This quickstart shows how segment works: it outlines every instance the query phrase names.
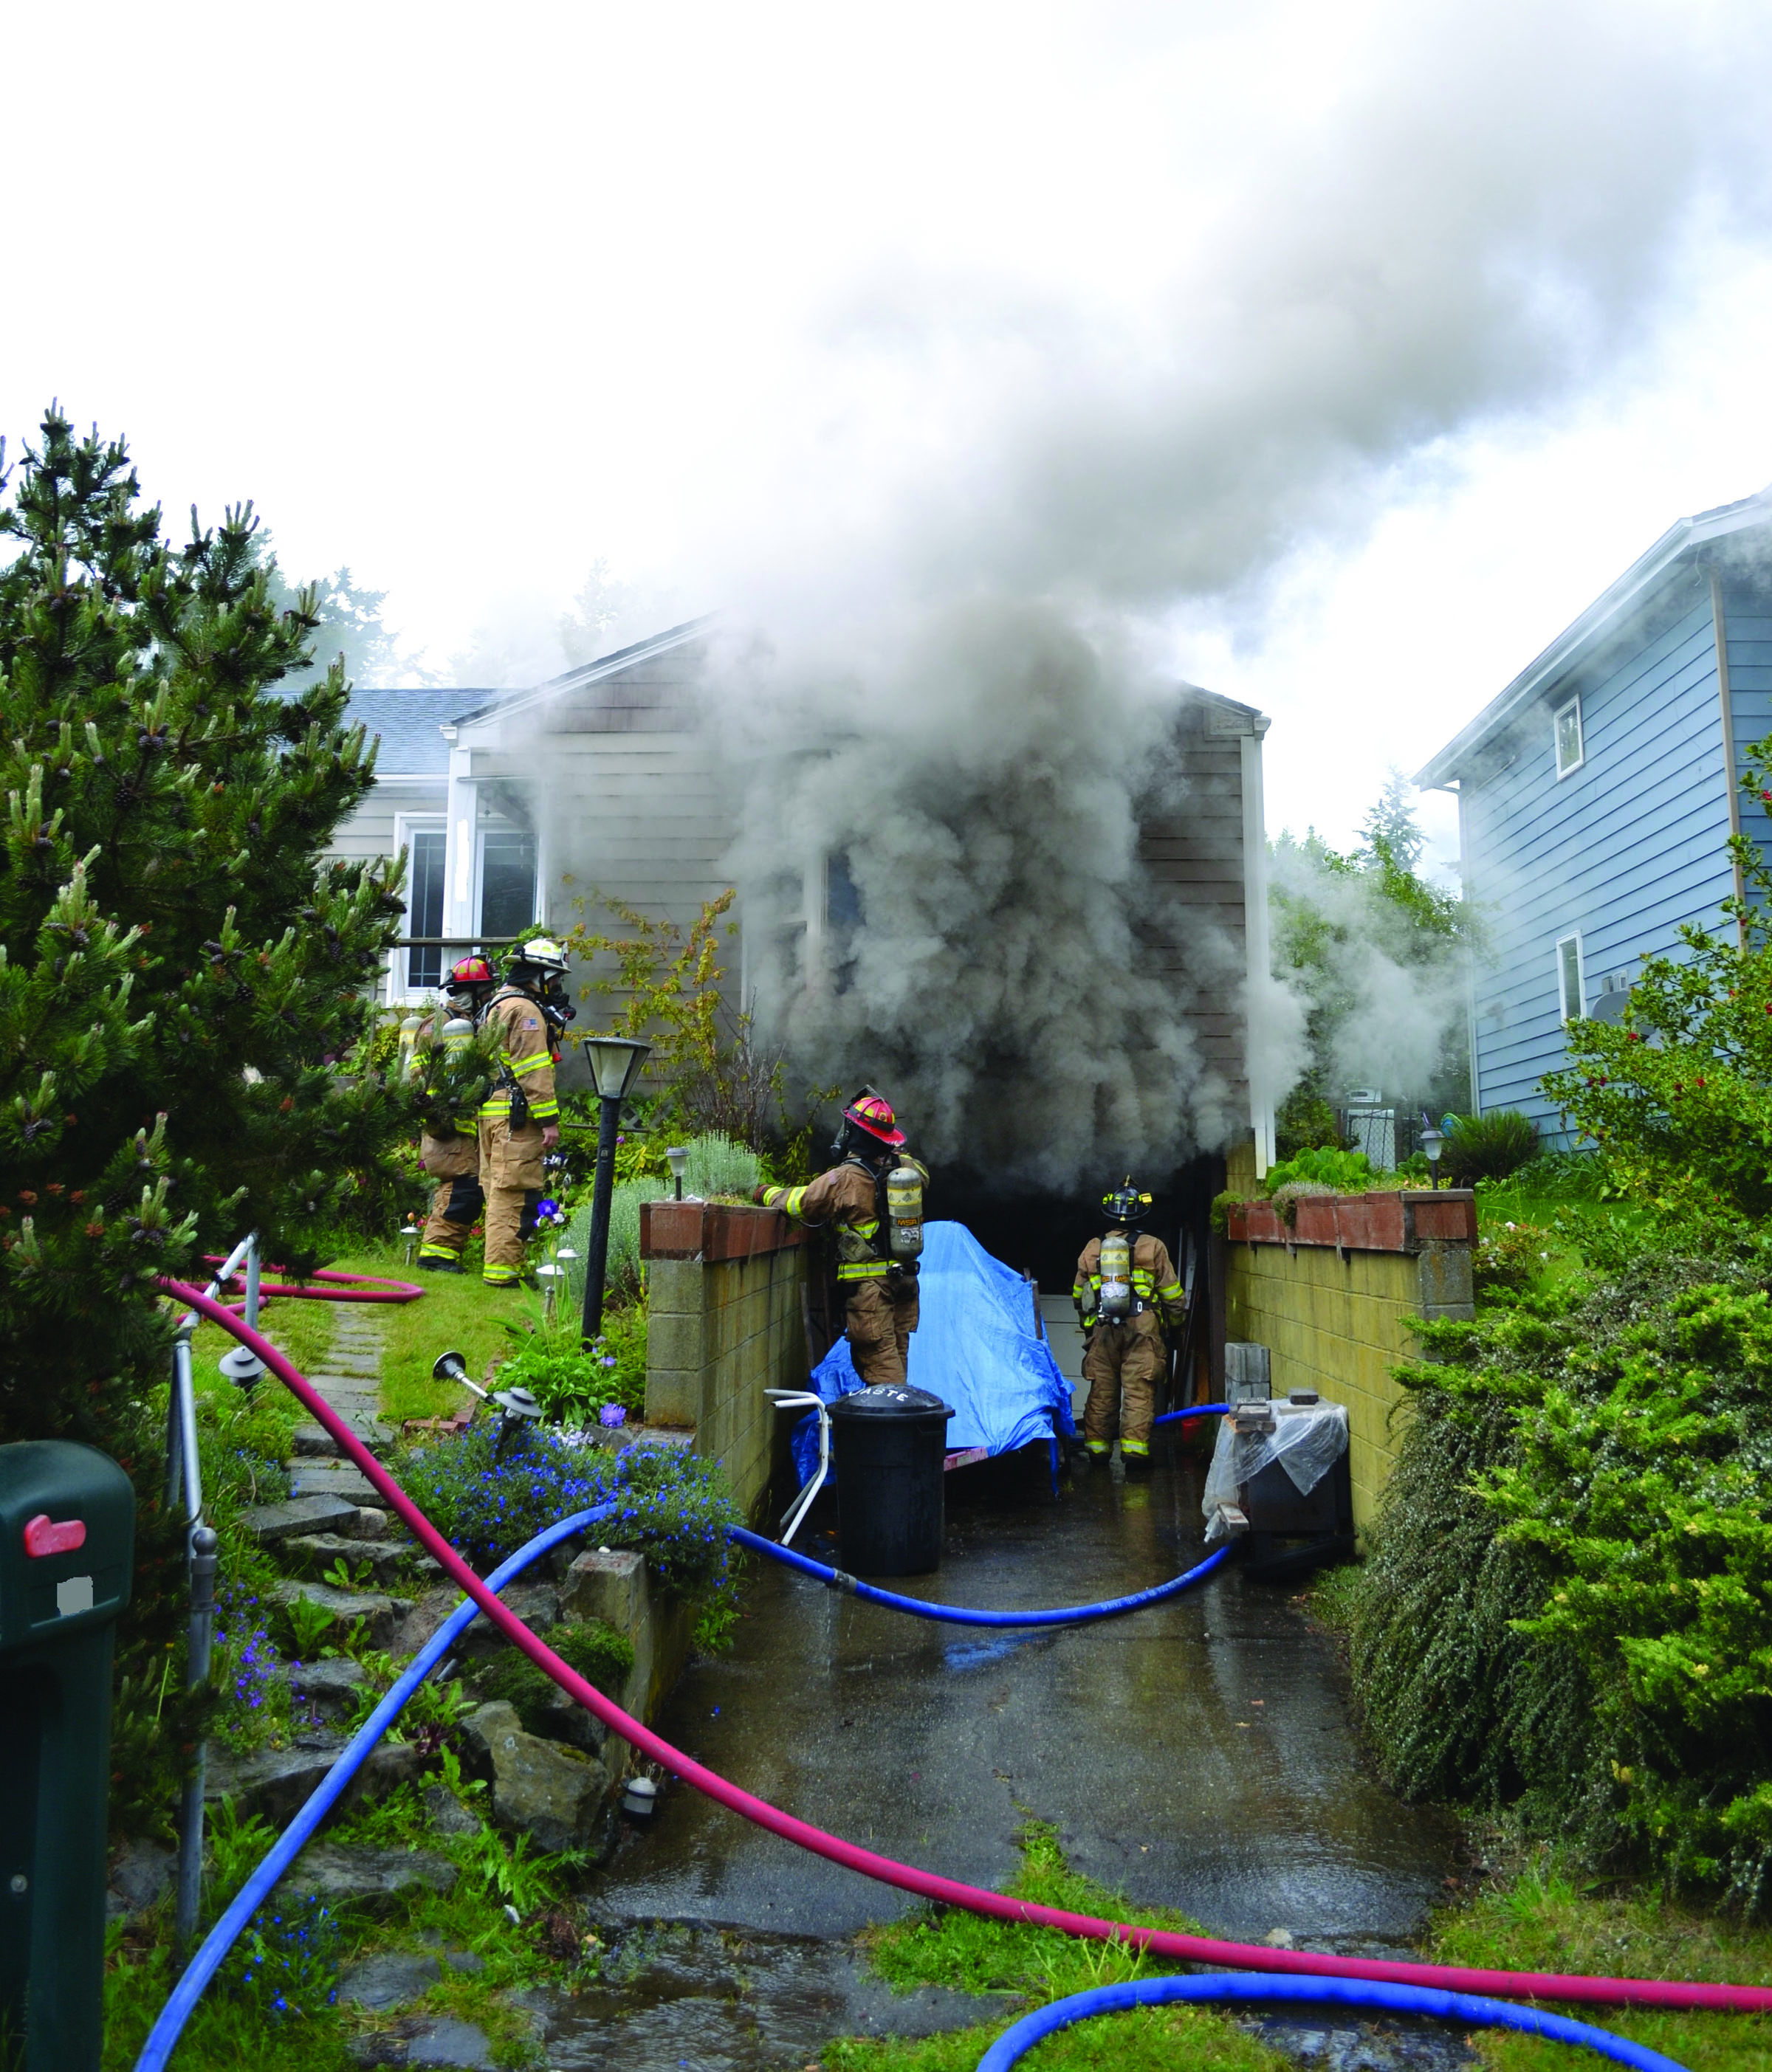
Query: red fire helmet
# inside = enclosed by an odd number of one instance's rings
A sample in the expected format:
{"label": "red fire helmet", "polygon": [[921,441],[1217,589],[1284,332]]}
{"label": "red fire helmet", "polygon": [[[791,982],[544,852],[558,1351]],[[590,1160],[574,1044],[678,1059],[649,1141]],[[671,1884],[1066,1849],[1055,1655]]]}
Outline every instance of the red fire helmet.
{"label": "red fire helmet", "polygon": [[887,1146],[895,1148],[901,1146],[907,1141],[905,1133],[896,1127],[893,1109],[883,1096],[866,1088],[856,1096],[843,1112],[847,1120]]}
{"label": "red fire helmet", "polygon": [[472,955],[459,959],[451,968],[449,976],[451,985],[464,987],[476,985],[493,985],[496,979],[489,963],[484,956]]}

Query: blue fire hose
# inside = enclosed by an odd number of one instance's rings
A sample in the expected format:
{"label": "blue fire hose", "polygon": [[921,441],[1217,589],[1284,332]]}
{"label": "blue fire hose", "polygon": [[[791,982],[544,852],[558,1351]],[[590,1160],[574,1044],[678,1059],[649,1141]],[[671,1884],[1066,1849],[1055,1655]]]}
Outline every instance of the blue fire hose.
{"label": "blue fire hose", "polygon": [[[1206,1580],[1228,1559],[1230,1548],[1222,1548],[1183,1574],[1143,1591],[1094,1604],[1040,1610],[993,1612],[934,1603],[887,1591],[742,1527],[728,1527],[730,1540],[776,1560],[832,1588],[896,1611],[940,1622],[979,1627],[1043,1627],[1086,1622],[1128,1613],[1162,1601]],[[1159,1424],[1226,1412],[1226,1404],[1209,1404],[1172,1412],[1153,1421]]]}
{"label": "blue fire hose", "polygon": [[1329,1977],[1256,1973],[1162,1976],[1095,1988],[1050,2004],[1024,2017],[995,2041],[978,2062],[976,2072],[1008,2072],[1040,2041],[1059,2029],[1093,2016],[1181,2001],[1285,2002],[1333,2005],[1458,2021],[1473,2026],[1503,2027],[1589,2048],[1638,2072],[1686,2072],[1677,2061],[1593,2025],[1522,2005],[1477,1996],[1391,1983]]}
{"label": "blue fire hose", "polygon": [[1084,1622],[1122,1614],[1164,1600],[1205,1581],[1228,1559],[1229,1548],[1222,1548],[1187,1572],[1165,1582],[1132,1594],[1091,1605],[1025,1611],[996,1611],[959,1607],[917,1599],[885,1590],[742,1527],[728,1527],[728,1538],[736,1544],[767,1556],[834,1589],[895,1610],[933,1621],[962,1626],[991,1627],[1043,1627]]}
{"label": "blue fire hose", "polygon": [[[191,1960],[150,2032],[136,2064],[135,2072],[162,2072],[188,2019],[232,1946],[431,1671],[443,1661],[480,1610],[472,1599],[464,1599],[384,1696],[326,1776],[244,1885]],[[608,1503],[554,1523],[518,1550],[487,1578],[488,1588],[497,1593],[554,1546],[611,1515],[616,1506]]]}

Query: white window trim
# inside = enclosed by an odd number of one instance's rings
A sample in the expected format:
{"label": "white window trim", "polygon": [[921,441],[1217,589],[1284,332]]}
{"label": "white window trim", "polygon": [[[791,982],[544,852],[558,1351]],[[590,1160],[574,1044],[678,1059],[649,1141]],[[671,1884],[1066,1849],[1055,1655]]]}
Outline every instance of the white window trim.
{"label": "white window trim", "polygon": [[[1555,955],[1560,1022],[1565,1027],[1572,1019],[1585,1018],[1586,987],[1584,948],[1580,931],[1575,931],[1557,939]],[[1580,997],[1573,1014],[1570,1011],[1564,981],[1564,948],[1571,943],[1575,945],[1577,985]]]}
{"label": "white window trim", "polygon": [[[410,864],[414,833],[447,833],[447,813],[441,809],[422,812],[397,812],[394,817],[394,845],[397,854],[402,848],[407,851]],[[407,976],[411,952],[404,949],[394,952],[390,958],[388,980],[388,996],[390,1005],[423,1001],[435,989],[412,987]],[[445,916],[447,912],[447,849],[445,846]],[[410,907],[402,923],[402,932],[410,935]]]}
{"label": "white window trim", "polygon": [[[1585,737],[1580,693],[1576,694],[1555,709],[1552,717],[1553,749],[1559,783],[1573,774],[1584,766],[1585,758]],[[1564,766],[1561,758],[1560,731],[1563,717],[1572,709],[1576,717],[1576,727],[1579,751],[1572,761]]]}

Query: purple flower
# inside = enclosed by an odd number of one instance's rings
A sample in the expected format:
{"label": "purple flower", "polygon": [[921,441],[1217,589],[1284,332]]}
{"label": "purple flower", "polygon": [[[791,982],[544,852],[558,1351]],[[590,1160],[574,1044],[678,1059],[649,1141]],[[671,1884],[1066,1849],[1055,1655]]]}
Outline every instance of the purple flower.
{"label": "purple flower", "polygon": [[624,1424],[627,1413],[624,1407],[619,1404],[604,1405],[600,1413],[600,1422],[604,1427],[616,1428]]}

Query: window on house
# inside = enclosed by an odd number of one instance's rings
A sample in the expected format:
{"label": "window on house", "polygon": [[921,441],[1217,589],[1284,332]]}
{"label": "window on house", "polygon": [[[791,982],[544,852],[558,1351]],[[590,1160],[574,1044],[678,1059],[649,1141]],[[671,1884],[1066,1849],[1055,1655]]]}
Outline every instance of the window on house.
{"label": "window on house", "polygon": [[526,830],[487,830],[482,837],[480,931],[488,938],[515,935],[535,919],[537,853],[535,837]]}
{"label": "window on house", "polygon": [[1579,695],[1556,710],[1554,718],[1554,733],[1557,773],[1560,779],[1580,767],[1584,759],[1580,705]]}
{"label": "window on house", "polygon": [[[439,936],[443,931],[447,835],[444,828],[413,829],[408,837],[410,849],[406,932],[413,937]],[[442,982],[443,951],[440,946],[409,948],[406,953],[406,989],[414,993],[435,989]]]}
{"label": "window on house", "polygon": [[827,857],[826,877],[826,951],[833,989],[839,996],[847,991],[853,979],[855,960],[854,941],[862,919],[859,896],[851,875],[847,852],[834,852]]}
{"label": "window on house", "polygon": [[1557,965],[1561,1018],[1565,1024],[1585,1014],[1585,1005],[1581,939],[1578,932],[1559,939],[1556,947]]}

